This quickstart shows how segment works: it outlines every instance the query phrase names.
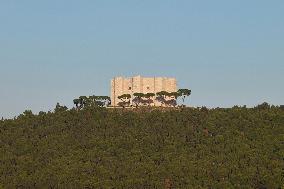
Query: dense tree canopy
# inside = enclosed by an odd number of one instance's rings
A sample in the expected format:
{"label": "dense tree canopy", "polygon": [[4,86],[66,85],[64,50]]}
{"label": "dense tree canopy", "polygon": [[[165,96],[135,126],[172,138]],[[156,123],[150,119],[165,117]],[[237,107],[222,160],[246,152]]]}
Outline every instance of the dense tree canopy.
{"label": "dense tree canopy", "polygon": [[143,108],[131,110],[123,109],[109,109],[87,106],[79,111],[75,109],[68,110],[63,106],[57,105],[54,112],[42,112],[38,115],[34,115],[31,111],[26,111],[15,119],[9,120],[0,120],[0,188],[152,188],[277,188],[281,188],[284,183],[284,142],[284,113],[283,109],[265,104],[252,109],[237,106],[230,109],[185,108],[179,109],[153,108]]}

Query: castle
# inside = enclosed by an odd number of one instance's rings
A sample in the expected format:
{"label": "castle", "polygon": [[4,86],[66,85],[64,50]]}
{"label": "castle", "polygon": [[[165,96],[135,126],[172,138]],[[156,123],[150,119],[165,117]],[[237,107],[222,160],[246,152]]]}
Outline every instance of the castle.
{"label": "castle", "polygon": [[[138,75],[138,76],[133,77],[129,78],[120,77],[116,77],[111,80],[111,106],[118,106],[119,101],[118,96],[125,94],[130,94],[131,96],[130,102],[132,102],[134,92],[135,93],[152,93],[157,94],[155,93],[163,91],[172,92],[176,92],[177,90],[177,82],[175,78],[159,77],[142,77]],[[154,99],[154,106],[159,106],[160,104],[161,103]]]}

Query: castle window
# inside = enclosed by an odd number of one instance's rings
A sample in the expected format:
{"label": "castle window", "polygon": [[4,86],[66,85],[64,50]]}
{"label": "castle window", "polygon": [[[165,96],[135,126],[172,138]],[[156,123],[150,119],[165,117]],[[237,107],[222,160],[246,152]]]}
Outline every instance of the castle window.
{"label": "castle window", "polygon": [[151,89],[149,88],[151,87],[147,87],[147,90]]}
{"label": "castle window", "polygon": [[129,87],[129,91],[130,90],[133,88]]}

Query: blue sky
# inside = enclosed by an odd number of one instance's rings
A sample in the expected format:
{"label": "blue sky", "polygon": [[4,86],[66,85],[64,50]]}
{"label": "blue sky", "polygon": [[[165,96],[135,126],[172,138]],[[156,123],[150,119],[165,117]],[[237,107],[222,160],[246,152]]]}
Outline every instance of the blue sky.
{"label": "blue sky", "polygon": [[102,95],[109,95],[110,88],[109,83],[111,78],[118,75],[131,76],[139,74],[146,76],[173,76],[178,79],[179,87],[192,89],[192,94],[186,103],[194,106],[223,107],[229,107],[235,105],[245,105],[253,106],[265,101],[275,105],[284,104],[284,0],[278,0],[240,0],[236,1],[224,0],[177,0],[119,0],[85,0],[81,1],[65,0],[50,0],[46,1],[32,0],[2,0],[0,6],[0,117],[14,117],[28,108],[35,112],[52,110],[57,101],[72,108],[72,101],[76,96],[93,94]]}

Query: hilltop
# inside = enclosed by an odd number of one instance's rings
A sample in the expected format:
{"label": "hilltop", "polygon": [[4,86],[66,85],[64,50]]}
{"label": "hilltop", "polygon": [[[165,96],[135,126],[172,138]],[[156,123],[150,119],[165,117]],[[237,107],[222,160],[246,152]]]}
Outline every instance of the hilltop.
{"label": "hilltop", "polygon": [[166,111],[143,109],[139,111],[130,111],[123,109],[107,109],[98,107],[68,110],[64,107],[58,105],[54,112],[41,112],[37,116],[28,110],[13,120],[0,120],[0,188],[159,188],[279,188],[283,186],[284,148],[283,144],[284,124],[284,110],[278,107],[260,106],[254,108],[236,107],[228,109],[219,108],[210,110],[206,108],[196,109],[188,108],[170,109]]}

